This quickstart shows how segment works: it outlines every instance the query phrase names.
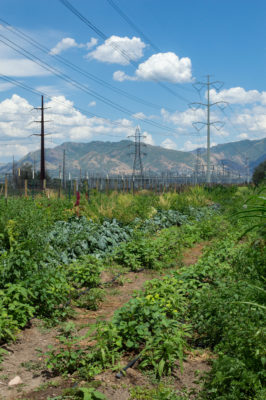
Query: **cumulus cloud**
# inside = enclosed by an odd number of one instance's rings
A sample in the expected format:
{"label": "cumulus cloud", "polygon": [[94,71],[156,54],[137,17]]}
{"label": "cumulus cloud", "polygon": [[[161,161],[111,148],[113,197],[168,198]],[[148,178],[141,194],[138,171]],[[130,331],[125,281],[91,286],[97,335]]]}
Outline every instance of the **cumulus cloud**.
{"label": "cumulus cloud", "polygon": [[79,47],[79,45],[75,40],[75,39],[67,37],[68,38],[64,38],[59,42],[57,43],[55,47],[54,47],[50,50],[50,54],[55,55],[57,55],[71,48],[75,47]]}
{"label": "cumulus cloud", "polygon": [[40,66],[34,63],[34,62],[27,59],[13,58],[1,58],[0,67],[0,74],[16,77],[44,76],[49,75],[51,73]]}
{"label": "cumulus cloud", "polygon": [[190,151],[194,150],[198,148],[202,148],[207,146],[206,145],[205,143],[198,144],[200,143],[194,143],[189,140],[187,140],[184,144],[183,148],[181,149],[184,151]]}
{"label": "cumulus cloud", "polygon": [[[73,102],[62,96],[55,96],[44,105],[48,108],[45,113],[45,119],[50,120],[46,125],[46,132],[53,134],[46,139],[53,138],[53,144],[47,143],[50,148],[64,141],[87,141],[97,137],[103,140],[109,137],[119,137],[124,139],[135,131],[132,121],[125,119],[116,120],[114,125],[111,120],[97,117],[89,117],[76,109]],[[39,133],[39,125],[33,123],[33,121],[39,119],[38,111],[32,111],[33,106],[25,99],[15,94],[11,97],[1,102],[0,103],[0,131],[1,139],[8,142],[8,148],[17,159],[31,151],[39,148],[39,138],[34,136],[29,136],[35,133]],[[1,158],[2,161],[9,161],[9,152],[7,152]],[[148,142],[152,144],[152,138],[148,133]],[[29,146],[24,144],[30,141]],[[14,146],[18,144],[21,146]]]}
{"label": "cumulus cloud", "polygon": [[14,85],[11,83],[5,82],[7,83],[0,83],[0,92],[9,90],[9,89],[13,87]]}
{"label": "cumulus cloud", "polygon": [[147,115],[142,112],[138,112],[132,115],[132,117],[136,119],[142,119],[151,120],[156,119],[156,116],[154,115]]}
{"label": "cumulus cloud", "polygon": [[127,37],[120,37],[114,35],[107,39],[106,39],[104,43],[88,54],[88,56],[102,62],[113,63],[124,65],[128,65],[131,60],[135,61],[139,59],[143,56],[143,51],[146,45],[140,38],[134,37],[131,38]]}
{"label": "cumulus cloud", "polygon": [[117,81],[122,82],[126,80],[136,81],[137,79],[138,78],[134,76],[130,76],[125,73],[125,72],[118,70],[113,73],[113,79]]}
{"label": "cumulus cloud", "polygon": [[224,137],[228,137],[230,134],[227,130],[223,129],[218,129],[218,130],[214,128],[212,131],[212,133],[216,136]]}
{"label": "cumulus cloud", "polygon": [[15,141],[12,141],[8,144],[2,145],[0,148],[0,156],[1,160],[3,160],[10,161],[7,159],[10,159],[15,155],[17,159],[22,157],[29,152],[32,151],[36,150],[36,144],[29,144],[25,145],[16,143]]}
{"label": "cumulus cloud", "polygon": [[191,71],[191,60],[188,58],[179,58],[176,54],[172,52],[166,53],[158,53],[153,55],[147,60],[143,63],[141,63],[136,71],[136,76],[141,80],[154,80],[165,81],[175,83],[180,83],[187,82],[191,81],[192,76]]}
{"label": "cumulus cloud", "polygon": [[244,133],[240,134],[236,137],[242,140],[248,139],[249,137],[247,133]]}
{"label": "cumulus cloud", "polygon": [[41,85],[36,87],[36,90],[44,94],[47,94],[47,96],[59,96],[62,92],[63,91],[59,89],[59,87],[51,85]]}
{"label": "cumulus cloud", "polygon": [[86,43],[86,47],[88,50],[96,46],[98,42],[98,39],[92,37],[90,41]]}
{"label": "cumulus cloud", "polygon": [[210,89],[210,97],[212,101],[226,101],[230,103],[231,104],[250,104],[258,102],[261,102],[262,104],[266,104],[266,92],[260,92],[257,90],[245,90],[244,88],[240,87],[232,87],[234,88],[226,89],[222,90],[218,92],[214,89]]}
{"label": "cumulus cloud", "polygon": [[149,145],[153,145],[155,144],[151,134],[147,133],[149,132],[144,132],[143,135],[144,135],[143,137],[143,141],[144,143]]}
{"label": "cumulus cloud", "polygon": [[188,128],[192,128],[192,123],[196,121],[204,121],[206,118],[206,111],[200,108],[196,110],[193,110],[189,108],[182,112],[178,111],[171,113],[164,109],[161,110],[161,114],[164,120],[164,121],[172,123],[177,126],[177,128],[180,132],[183,131],[187,130]]}
{"label": "cumulus cloud", "polygon": [[[196,150],[198,148],[206,148],[206,142],[198,143],[194,143],[189,140],[187,140],[184,144],[183,148],[181,150],[185,151],[189,151]],[[211,142],[211,147],[215,146],[218,144],[215,142]]]}
{"label": "cumulus cloud", "polygon": [[81,48],[85,47],[88,49],[90,49],[97,45],[98,41],[96,38],[91,38],[91,40],[85,44],[78,44],[75,39],[67,37],[65,38],[64,38],[56,44],[56,46],[51,49],[50,52],[51,55],[57,55],[62,53],[62,52],[67,50],[71,48]]}
{"label": "cumulus cloud", "polygon": [[169,82],[174,83],[180,83],[191,82],[192,78],[192,73],[191,69],[192,65],[189,57],[179,58],[174,52],[168,52],[166,53],[159,53],[155,54],[150,57],[144,62],[140,64],[135,72],[135,76],[130,76],[126,74],[122,71],[116,71],[113,76],[115,80],[121,81],[128,80],[161,81]]}
{"label": "cumulus cloud", "polygon": [[169,138],[167,138],[161,143],[161,147],[166,148],[164,149],[177,150],[177,145],[174,141]]}

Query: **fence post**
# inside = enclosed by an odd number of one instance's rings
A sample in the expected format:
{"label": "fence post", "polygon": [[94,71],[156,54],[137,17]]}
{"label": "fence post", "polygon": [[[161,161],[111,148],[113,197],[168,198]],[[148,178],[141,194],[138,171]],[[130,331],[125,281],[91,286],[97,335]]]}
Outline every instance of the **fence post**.
{"label": "fence post", "polygon": [[6,175],[5,180],[5,198],[7,201],[8,195],[8,179]]}
{"label": "fence post", "polygon": [[78,181],[74,180],[74,196],[76,196],[77,188],[77,182]]}
{"label": "fence post", "polygon": [[25,197],[28,197],[28,181],[26,178],[24,181],[24,187]]}
{"label": "fence post", "polygon": [[46,179],[44,179],[43,182],[43,190],[46,190]]}
{"label": "fence post", "polygon": [[106,180],[106,189],[105,187],[106,191],[106,194],[110,193],[109,192],[109,181],[107,177]]}

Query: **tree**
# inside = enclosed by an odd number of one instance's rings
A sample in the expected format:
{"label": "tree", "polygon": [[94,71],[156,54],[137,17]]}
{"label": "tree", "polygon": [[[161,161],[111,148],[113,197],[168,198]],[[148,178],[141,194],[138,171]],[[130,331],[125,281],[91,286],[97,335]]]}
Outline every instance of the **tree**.
{"label": "tree", "polygon": [[265,161],[261,163],[255,168],[252,179],[253,183],[257,186],[261,183],[266,180],[266,159]]}
{"label": "tree", "polygon": [[31,179],[32,177],[32,165],[30,163],[26,163],[22,165],[20,169],[20,175],[21,179]]}

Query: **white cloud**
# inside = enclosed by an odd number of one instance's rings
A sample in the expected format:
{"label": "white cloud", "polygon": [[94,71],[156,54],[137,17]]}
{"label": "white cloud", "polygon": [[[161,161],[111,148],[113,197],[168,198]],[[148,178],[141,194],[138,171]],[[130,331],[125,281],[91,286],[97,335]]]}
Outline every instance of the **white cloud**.
{"label": "white cloud", "polygon": [[36,144],[29,144],[25,145],[21,144],[18,144],[13,141],[10,143],[0,147],[0,154],[1,160],[5,160],[8,161],[8,157],[10,160],[15,154],[16,158],[15,156],[16,159],[21,158],[26,154],[31,151],[33,151],[37,149]]}
{"label": "white cloud", "polygon": [[247,133],[244,133],[240,134],[236,137],[242,140],[248,139],[249,137]]}
{"label": "white cloud", "polygon": [[98,39],[92,37],[90,41],[86,43],[86,47],[88,51],[90,49],[97,45],[98,41]]}
{"label": "white cloud", "polygon": [[165,139],[161,144],[161,147],[166,148],[164,149],[177,150],[177,145],[174,141],[169,138]]}
{"label": "white cloud", "polygon": [[54,47],[50,50],[50,54],[55,55],[57,55],[71,48],[75,47],[79,47],[79,45],[75,40],[75,39],[67,37],[68,38],[64,38],[59,42],[57,43],[55,47]]}
{"label": "white cloud", "polygon": [[172,113],[169,112],[164,109],[161,110],[161,114],[164,120],[164,121],[172,123],[178,127],[176,128],[182,131],[186,130],[189,128],[193,129],[192,128],[192,123],[198,121],[204,121],[206,118],[206,111],[200,108],[196,110],[189,109],[186,110],[181,112],[179,111]]}
{"label": "white cloud", "polygon": [[207,146],[206,145],[205,143],[198,144],[200,143],[193,143],[189,140],[187,140],[184,144],[183,148],[180,150],[186,151],[190,151],[194,150],[198,148],[202,148]]}
{"label": "white cloud", "polygon": [[113,63],[124,65],[128,65],[131,60],[135,61],[139,59],[143,56],[143,51],[146,45],[140,38],[134,37],[133,36],[131,40],[129,37],[120,37],[114,35],[107,39],[106,39],[104,43],[88,54],[88,56],[102,62]]}
{"label": "white cloud", "polygon": [[113,79],[117,81],[122,82],[126,80],[136,81],[137,79],[138,78],[134,76],[130,76],[125,73],[125,72],[118,70],[113,73]]}
{"label": "white cloud", "polygon": [[11,83],[5,82],[7,83],[0,83],[0,92],[9,90],[9,89],[13,87],[14,85]]}
{"label": "white cloud", "polygon": [[[46,142],[48,147],[53,147],[59,144],[63,141],[87,141],[96,137],[105,140],[114,136],[121,140],[134,133],[134,129],[132,121],[125,119],[116,120],[113,124],[110,120],[97,117],[88,117],[76,109],[73,102],[68,100],[62,96],[55,96],[44,105],[48,108],[45,112],[45,119],[52,121],[46,124],[45,129],[47,133],[52,133],[52,135],[47,137]],[[34,124],[33,121],[38,120],[40,116],[38,111],[33,111],[33,106],[25,99],[17,95],[13,95],[12,97],[0,102],[0,135],[2,140],[8,142],[8,152],[3,151],[0,162],[9,161],[10,154],[14,154],[17,159],[29,152],[39,148],[39,138],[34,136],[29,136],[35,133],[39,133],[39,124]],[[147,138],[148,142],[152,144],[152,137],[148,133]],[[52,137],[53,144],[49,143]],[[30,142],[29,145],[23,144]]]}
{"label": "white cloud", "polygon": [[82,44],[77,43],[75,39],[67,37],[65,38],[64,38],[56,44],[56,46],[51,49],[50,52],[51,55],[57,55],[62,53],[62,52],[67,50],[71,48],[85,48],[90,49],[97,45],[98,41],[96,38],[91,38],[90,41],[85,44],[80,43]]}
{"label": "white cloud", "polygon": [[76,47],[80,47],[80,46],[75,40],[75,39],[67,37],[68,38],[63,38],[61,41],[56,44],[56,46],[51,49],[50,52],[51,55],[57,55],[71,48]]}
{"label": "white cloud", "polygon": [[156,119],[156,116],[154,115],[146,115],[142,112],[138,112],[132,115],[132,117],[136,119],[142,119],[151,120]]}
{"label": "white cloud", "polygon": [[169,52],[165,53],[159,53],[155,54],[150,57],[144,62],[140,64],[135,72],[135,76],[130,76],[126,74],[122,71],[117,71],[113,74],[113,78],[118,81],[130,80],[159,81],[164,81],[174,83],[180,83],[191,82],[192,78],[191,61],[189,57],[179,58],[174,52]]}
{"label": "white cloud", "polygon": [[46,70],[40,66],[34,63],[34,62],[27,59],[11,58],[1,58],[0,67],[0,74],[16,77],[42,76],[50,75],[51,73]]}
{"label": "white cloud", "polygon": [[213,130],[212,128],[212,133],[216,136],[224,137],[228,137],[230,134],[227,130],[223,129],[220,129],[218,130],[214,128]]}
{"label": "white cloud", "polygon": [[260,92],[257,90],[247,90],[247,92],[244,88],[240,87],[232,87],[234,88],[226,89],[222,90],[218,92],[214,89],[210,89],[210,97],[212,101],[226,101],[230,103],[231,104],[250,104],[254,103],[259,102],[266,104],[266,92]]}
{"label": "white cloud", "polygon": [[143,141],[144,143],[149,145],[153,145],[155,144],[151,134],[147,133],[149,132],[144,132],[143,135]]}
{"label": "white cloud", "polygon": [[[189,140],[187,140],[184,144],[183,148],[181,150],[185,151],[189,151],[196,150],[198,148],[206,148],[206,142],[198,143],[194,143]],[[210,146],[212,147],[217,145],[217,143],[215,142],[211,142]]]}
{"label": "white cloud", "polygon": [[89,103],[89,107],[93,107],[96,106],[96,101],[92,101]]}
{"label": "white cloud", "polygon": [[36,90],[42,93],[47,95],[48,96],[57,96],[61,95],[62,90],[60,90],[57,86],[47,85],[36,86]]}
{"label": "white cloud", "polygon": [[149,59],[139,65],[136,71],[136,76],[141,80],[154,80],[165,81],[175,83],[190,82],[192,77],[191,72],[191,61],[188,57],[179,59],[179,58],[176,54],[172,52],[166,53],[160,53],[152,55]]}

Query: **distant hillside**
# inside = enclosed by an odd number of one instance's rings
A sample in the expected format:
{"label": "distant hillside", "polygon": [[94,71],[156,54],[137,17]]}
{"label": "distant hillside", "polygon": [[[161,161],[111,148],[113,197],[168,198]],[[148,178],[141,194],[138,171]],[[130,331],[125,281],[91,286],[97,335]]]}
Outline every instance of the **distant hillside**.
{"label": "distant hillside", "polygon": [[[52,176],[58,176],[59,168],[60,164],[62,167],[63,151],[66,150],[66,171],[71,173],[72,176],[78,176],[81,170],[84,176],[88,170],[89,173],[107,174],[129,174],[132,172],[133,156],[128,155],[134,150],[133,142],[126,140],[118,142],[107,142],[95,141],[87,143],[82,143],[66,142],[52,149],[46,149],[46,167]],[[250,168],[253,169],[262,161],[266,158],[266,138],[259,140],[246,140],[230,143],[220,144],[211,148],[211,161],[212,165],[224,165],[231,169],[244,174],[246,167],[246,157],[248,157]],[[145,151],[147,154],[143,159],[143,165],[145,170],[154,173],[168,172],[180,173],[193,170],[196,159],[196,151],[186,152],[166,149],[158,146],[147,145]],[[40,151],[35,151],[28,154],[19,161],[18,166],[28,163],[33,164],[35,158],[37,170],[39,167]],[[11,171],[12,165],[10,164],[0,167],[0,175]],[[206,164],[206,149],[200,149],[200,159],[201,163]]]}

